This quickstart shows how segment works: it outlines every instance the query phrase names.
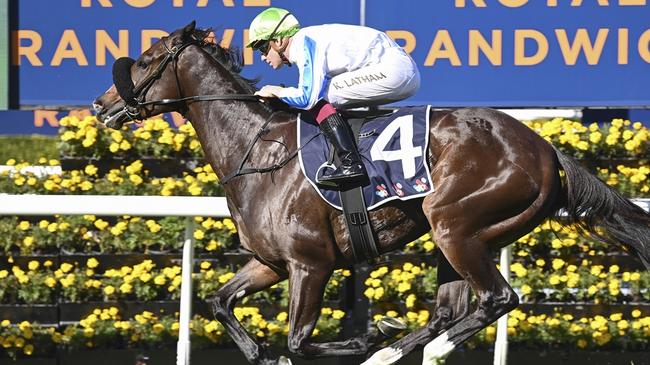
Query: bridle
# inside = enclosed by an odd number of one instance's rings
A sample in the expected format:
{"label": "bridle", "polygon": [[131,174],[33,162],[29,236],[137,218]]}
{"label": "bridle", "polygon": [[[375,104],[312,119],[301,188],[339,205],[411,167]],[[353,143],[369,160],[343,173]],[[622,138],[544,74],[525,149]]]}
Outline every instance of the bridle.
{"label": "bridle", "polygon": [[[191,45],[200,44],[199,40],[193,37],[191,41],[175,46],[169,47],[163,38],[161,41],[166,51],[165,57],[159,64],[153,73],[149,74],[145,79],[139,82],[137,86],[133,87],[131,94],[125,95],[118,86],[118,92],[126,104],[121,112],[125,115],[129,117],[130,121],[134,122],[139,118],[142,111],[145,107],[185,103],[183,110],[187,110],[187,102],[202,101],[227,100],[249,101],[258,102],[261,100],[257,95],[250,94],[210,95],[205,95],[182,97],[182,91],[178,74],[178,60],[181,53]],[[160,78],[167,67],[171,63],[173,64],[175,77],[179,98],[173,99],[168,98],[159,100],[145,101],[145,96],[156,80]],[[123,72],[127,72],[136,61],[128,57],[124,57],[115,61],[117,66],[120,62],[127,66]],[[117,84],[114,75],[114,82]]]}
{"label": "bridle", "polygon": [[[128,116],[130,120],[134,122],[138,119],[143,108],[148,106],[166,105],[184,103],[187,110],[187,103],[197,101],[214,101],[218,100],[260,102],[262,98],[253,94],[205,95],[182,97],[182,91],[177,71],[178,67],[177,63],[181,52],[191,45],[200,44],[200,41],[193,37],[191,41],[180,45],[169,48],[163,38],[161,41],[167,53],[154,72],[148,76],[129,92],[120,92],[123,88],[117,87],[119,95],[126,103],[124,109],[117,113],[122,113]],[[267,127],[278,112],[277,111],[270,114],[266,121],[260,128],[249,145],[243,158],[236,171],[231,172],[221,179],[220,183],[224,185],[236,177],[254,173],[274,172],[287,164],[298,155],[299,151],[316,137],[315,135],[306,143],[280,162],[268,167],[246,167],[245,165],[251,154],[255,143],[263,137],[268,131]],[[175,99],[165,99],[149,101],[145,101],[145,96],[156,80],[160,78],[169,63],[173,63],[174,71],[179,98]],[[121,59],[124,66],[128,66],[128,74],[130,80],[130,68],[137,61],[124,57],[115,61],[117,65]],[[282,144],[282,142],[274,141]]]}

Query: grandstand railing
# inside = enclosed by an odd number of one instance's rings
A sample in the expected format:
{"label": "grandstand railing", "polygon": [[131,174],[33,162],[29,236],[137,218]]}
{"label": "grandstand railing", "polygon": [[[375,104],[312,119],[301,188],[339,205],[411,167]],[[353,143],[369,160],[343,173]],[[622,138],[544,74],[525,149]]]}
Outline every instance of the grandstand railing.
{"label": "grandstand railing", "polygon": [[[225,197],[184,197],[138,196],[80,195],[0,195],[0,215],[83,215],[87,214],[111,216],[131,215],[136,216],[178,216],[187,217],[182,257],[182,274],[179,327],[179,337],[177,347],[177,365],[190,365],[190,339],[189,326],[192,309],[192,275],[194,256],[193,243],[194,217],[230,217]],[[508,341],[507,336],[507,314],[498,319],[494,361],[494,365],[506,365]],[[501,250],[500,271],[507,281],[510,277],[511,245]],[[637,199],[632,200],[648,212],[650,206],[650,199]]]}

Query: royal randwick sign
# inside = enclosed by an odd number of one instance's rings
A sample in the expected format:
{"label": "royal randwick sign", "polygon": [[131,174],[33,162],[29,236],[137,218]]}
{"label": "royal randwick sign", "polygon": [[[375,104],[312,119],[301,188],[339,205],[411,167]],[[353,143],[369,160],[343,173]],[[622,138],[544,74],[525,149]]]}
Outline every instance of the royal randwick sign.
{"label": "royal randwick sign", "polygon": [[[127,55],[135,58],[159,38],[193,20],[202,28],[212,27],[222,45],[242,47],[248,39],[247,28],[253,16],[270,5],[292,10],[304,26],[336,22],[368,25],[385,31],[409,52],[417,63],[422,75],[421,91],[405,103],[444,106],[538,107],[543,106],[650,106],[650,7],[645,0],[425,0],[375,0],[362,2],[353,0],[306,1],[296,0],[21,0],[11,6],[18,6],[16,26],[12,31],[12,63],[19,71],[12,88],[18,91],[20,105],[87,105],[111,84],[111,65],[116,58]],[[250,50],[243,50],[244,76],[261,76],[261,84],[296,84],[296,75],[292,68],[275,73]]]}

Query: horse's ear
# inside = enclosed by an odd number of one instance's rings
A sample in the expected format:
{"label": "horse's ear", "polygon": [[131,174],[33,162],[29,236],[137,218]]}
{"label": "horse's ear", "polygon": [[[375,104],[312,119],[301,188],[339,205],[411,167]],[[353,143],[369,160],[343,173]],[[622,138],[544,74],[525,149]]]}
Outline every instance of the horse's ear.
{"label": "horse's ear", "polygon": [[193,21],[184,27],[182,31],[182,37],[183,39],[187,39],[191,37],[192,36],[196,26],[196,22],[194,19]]}

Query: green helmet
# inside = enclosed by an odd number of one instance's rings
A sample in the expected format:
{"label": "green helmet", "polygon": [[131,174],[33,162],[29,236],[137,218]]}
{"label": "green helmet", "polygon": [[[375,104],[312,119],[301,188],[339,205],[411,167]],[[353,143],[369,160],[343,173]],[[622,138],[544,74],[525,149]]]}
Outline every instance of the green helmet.
{"label": "green helmet", "polygon": [[261,41],[267,41],[292,36],[299,31],[300,25],[297,19],[288,11],[284,9],[273,7],[269,7],[254,18],[249,28],[249,42],[246,47],[256,48],[255,44]]}

